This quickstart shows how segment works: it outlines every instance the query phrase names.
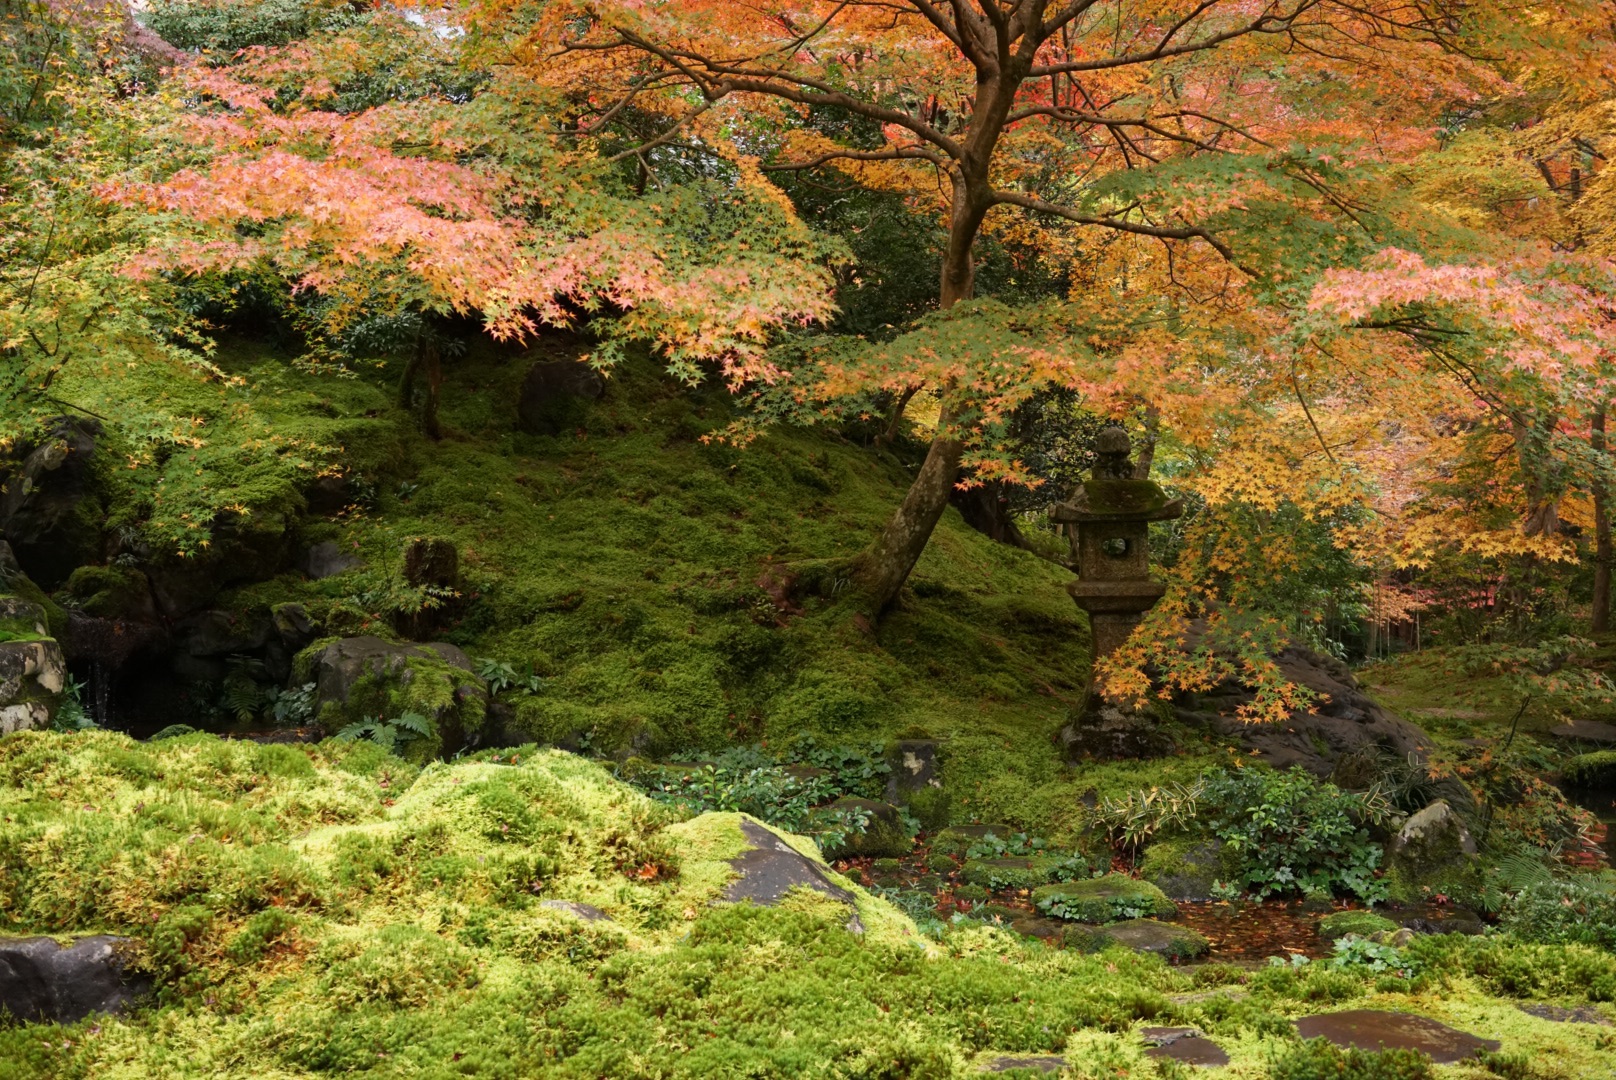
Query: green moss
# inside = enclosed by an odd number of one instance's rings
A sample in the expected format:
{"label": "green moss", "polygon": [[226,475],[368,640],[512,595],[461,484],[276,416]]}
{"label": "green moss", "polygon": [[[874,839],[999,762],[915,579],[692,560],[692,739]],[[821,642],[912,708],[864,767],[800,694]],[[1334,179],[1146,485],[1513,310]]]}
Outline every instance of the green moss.
{"label": "green moss", "polygon": [[1033,892],[1033,901],[1041,910],[1058,917],[1080,922],[1105,923],[1120,919],[1148,917],[1170,918],[1178,914],[1175,905],[1154,885],[1115,872],[1099,878],[1041,886]]}
{"label": "green moss", "polygon": [[1349,935],[1369,937],[1382,932],[1396,931],[1399,927],[1397,923],[1383,916],[1365,910],[1348,910],[1335,913],[1321,919],[1317,927],[1320,937],[1330,941]]}
{"label": "green moss", "polygon": [[86,614],[104,618],[124,618],[138,616],[143,608],[151,605],[150,585],[144,574],[137,570],[123,567],[87,565],[76,568],[68,578],[64,590]]}
{"label": "green moss", "polygon": [[1578,755],[1570,759],[1562,769],[1563,780],[1569,787],[1604,787],[1616,784],[1616,751],[1607,750]]}
{"label": "green moss", "polygon": [[1184,837],[1153,841],[1146,850],[1138,868],[1141,877],[1159,887],[1166,895],[1188,899],[1206,899],[1212,897],[1214,883],[1238,881],[1241,870],[1236,854],[1214,841]]}
{"label": "green moss", "polygon": [[1050,881],[1056,869],[1066,862],[1062,857],[1039,856],[1027,858],[968,859],[961,868],[960,881],[996,890],[1034,888]]}

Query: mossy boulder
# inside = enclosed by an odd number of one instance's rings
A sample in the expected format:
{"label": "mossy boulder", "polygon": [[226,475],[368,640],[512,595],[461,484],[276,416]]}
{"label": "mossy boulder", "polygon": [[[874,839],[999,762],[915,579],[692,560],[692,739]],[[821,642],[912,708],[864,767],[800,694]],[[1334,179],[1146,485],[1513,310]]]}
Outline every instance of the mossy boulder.
{"label": "mossy boulder", "polygon": [[1059,857],[1035,856],[968,860],[964,863],[959,876],[963,882],[995,890],[1033,888],[1051,882],[1054,871],[1065,861]]}
{"label": "mossy boulder", "polygon": [[57,711],[67,680],[66,662],[58,642],[47,635],[46,615],[42,606],[11,596],[0,596],[0,734],[48,726]]}
{"label": "mossy boulder", "polygon": [[486,686],[472,673],[470,660],[459,648],[443,643],[412,645],[393,644],[369,635],[314,643],[299,657],[297,678],[305,677],[316,683],[317,721],[330,734],[352,723],[378,718],[391,720],[408,712],[423,716],[431,723],[431,733],[405,744],[406,757],[417,762],[452,753],[477,739],[485,724],[489,697]]}
{"label": "mossy boulder", "polygon": [[1386,847],[1386,863],[1392,899],[1412,902],[1434,893],[1465,896],[1473,895],[1479,886],[1480,866],[1476,845],[1460,815],[1444,800],[1439,799],[1410,817]]}
{"label": "mossy boulder", "polygon": [[77,608],[85,614],[96,618],[152,620],[156,618],[150,583],[144,573],[134,567],[87,565],[75,568],[63,588]]}
{"label": "mossy boulder", "polygon": [[830,804],[830,809],[840,814],[851,824],[863,822],[863,829],[850,828],[840,839],[825,845],[825,857],[830,858],[851,858],[860,857],[897,858],[908,854],[913,849],[913,837],[905,826],[898,808],[888,803],[852,797],[843,797]]}
{"label": "mossy boulder", "polygon": [[1172,900],[1206,900],[1212,897],[1214,883],[1234,880],[1239,872],[1238,863],[1217,839],[1199,840],[1177,838],[1153,843],[1147,848],[1139,867],[1141,877],[1159,888]]}
{"label": "mossy boulder", "polygon": [[1139,918],[1106,925],[1101,931],[1110,941],[1138,951],[1162,956],[1170,960],[1188,960],[1206,955],[1210,950],[1210,944],[1206,938],[1194,930],[1146,918]]}
{"label": "mossy boulder", "polygon": [[943,829],[934,837],[932,845],[933,851],[946,854],[964,854],[967,849],[990,835],[1001,838],[1013,836],[1017,830],[1006,824],[969,824],[951,826]]}
{"label": "mossy boulder", "polygon": [[1033,900],[1040,910],[1060,918],[1087,923],[1109,923],[1117,920],[1146,917],[1171,918],[1177,915],[1177,907],[1154,885],[1115,872],[1102,877],[1088,880],[1046,885],[1033,891]]}
{"label": "mossy boulder", "polygon": [[1568,787],[1583,788],[1599,788],[1616,786],[1616,750],[1607,750],[1578,755],[1570,759],[1562,770],[1563,783]]}
{"label": "mossy boulder", "polygon": [[1320,920],[1316,929],[1320,937],[1328,941],[1334,941],[1349,935],[1368,938],[1380,933],[1394,932],[1399,928],[1398,923],[1381,915],[1366,910],[1349,910],[1335,913]]}

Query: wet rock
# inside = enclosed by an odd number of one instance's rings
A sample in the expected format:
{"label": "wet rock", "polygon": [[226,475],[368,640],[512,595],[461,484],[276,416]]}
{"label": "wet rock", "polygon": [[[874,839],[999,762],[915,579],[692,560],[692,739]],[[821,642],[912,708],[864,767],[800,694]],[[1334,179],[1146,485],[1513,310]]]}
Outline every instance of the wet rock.
{"label": "wet rock", "polygon": [[343,550],[337,543],[328,541],[312,545],[301,557],[299,567],[310,579],[321,580],[364,567],[364,560],[352,552]]}
{"label": "wet rock", "polygon": [[1036,1070],[1048,1073],[1057,1073],[1066,1067],[1067,1063],[1063,1057],[1048,1055],[1000,1055],[982,1063],[979,1071],[991,1073],[1001,1073],[1016,1070]]}
{"label": "wet rock", "polygon": [[88,417],[65,416],[49,421],[49,428],[37,443],[19,448],[19,456],[9,464],[0,464],[0,530],[13,549],[16,558],[28,575],[48,590],[62,585],[77,566],[98,560],[105,514],[98,507],[95,449],[103,425]]}
{"label": "wet rock", "polygon": [[1399,925],[1418,934],[1446,934],[1455,933],[1470,936],[1482,935],[1486,926],[1479,915],[1463,908],[1453,907],[1441,911],[1429,910],[1422,914],[1401,914],[1396,916]]}
{"label": "wet rock", "polygon": [[1148,1057],[1173,1060],[1185,1064],[1219,1067],[1229,1064],[1230,1059],[1224,1050],[1194,1028],[1172,1027],[1148,1027],[1140,1030],[1141,1038],[1152,1048],[1145,1052]]}
{"label": "wet rock", "polygon": [[239,615],[211,609],[191,616],[177,624],[174,633],[177,641],[188,655],[201,658],[233,656],[257,652],[268,643],[275,631],[273,620],[267,613]]}
{"label": "wet rock", "polygon": [[842,815],[850,822],[868,822],[862,833],[850,828],[839,842],[827,844],[824,851],[827,858],[884,857],[897,858],[908,854],[913,849],[913,839],[904,827],[899,809],[889,803],[844,796],[831,803],[829,809]]}
{"label": "wet rock", "polygon": [[1144,916],[1171,918],[1177,915],[1177,907],[1155,886],[1117,873],[1110,873],[1101,878],[1046,885],[1034,890],[1032,899],[1040,909],[1058,917],[1080,922],[1110,923],[1120,918],[1136,918]]}
{"label": "wet rock", "polygon": [[1050,882],[1054,870],[1065,860],[1050,856],[967,859],[960,871],[960,880],[967,885],[977,885],[993,889],[1012,889],[1033,888]]}
{"label": "wet rock", "polygon": [[5,631],[12,635],[31,635],[39,637],[49,636],[45,613],[41,606],[14,596],[0,595],[0,631]]}
{"label": "wet rock", "polygon": [[1036,938],[1042,940],[1052,940],[1061,938],[1069,925],[1060,920],[1032,915],[1023,915],[1009,922],[1011,930],[1026,937]]}
{"label": "wet rock", "polygon": [[1523,1004],[1516,1005],[1519,1010],[1534,1017],[1554,1022],[1588,1024],[1602,1026],[1616,1026],[1611,1019],[1591,1006],[1566,1007],[1547,1004]]}
{"label": "wet rock", "polygon": [[[750,901],[765,906],[775,906],[793,888],[806,887],[854,908],[856,899],[853,894],[833,881],[823,865],[797,851],[764,826],[743,818],[739,827],[751,848],[729,863],[739,876],[726,887],[722,897],[731,902]],[[846,925],[855,933],[862,933],[863,927],[855,911]]]}
{"label": "wet rock", "polygon": [[1445,800],[1439,799],[1410,817],[1386,847],[1386,863],[1395,899],[1416,900],[1425,890],[1450,891],[1455,885],[1471,881],[1478,872],[1477,847],[1462,819]]}
{"label": "wet rock", "polygon": [[1451,1064],[1486,1051],[1497,1051],[1502,1043],[1464,1032],[1429,1018],[1412,1014],[1373,1010],[1351,1010],[1342,1012],[1309,1016],[1296,1021],[1295,1027],[1303,1039],[1323,1037],[1339,1047],[1376,1051],[1384,1049],[1411,1049],[1427,1054],[1438,1064]]}
{"label": "wet rock", "polygon": [[271,609],[271,617],[275,631],[284,646],[295,653],[314,641],[318,634],[318,627],[303,605],[298,603],[282,603]]}
{"label": "wet rock", "polygon": [[587,922],[613,921],[604,911],[591,905],[579,902],[554,899],[541,900],[539,905],[541,908],[568,914]]}
{"label": "wet rock", "polygon": [[66,684],[67,668],[60,645],[52,638],[39,638],[32,640],[0,641],[0,735],[48,726],[60,703],[60,696]]}
{"label": "wet rock", "polygon": [[1207,955],[1211,946],[1205,937],[1193,930],[1149,919],[1134,919],[1104,926],[1103,933],[1113,941],[1136,951],[1150,953],[1172,960],[1185,960]]}
{"label": "wet rock", "polygon": [[585,362],[574,360],[554,360],[534,363],[523,382],[517,406],[519,424],[523,430],[537,434],[555,435],[577,427],[586,414],[589,403],[600,399],[607,389],[604,377]]}
{"label": "wet rock", "polygon": [[887,787],[887,800],[900,803],[905,795],[930,787],[941,787],[938,775],[939,742],[929,739],[901,739],[886,746],[885,757],[890,769]]}
{"label": "wet rock", "polygon": [[64,948],[51,938],[0,938],[0,1011],[22,1021],[49,1023],[74,1023],[92,1014],[121,1012],[150,989],[150,981],[125,970],[121,952],[130,939],[102,935],[83,938]]}
{"label": "wet rock", "polygon": [[1549,729],[1546,733],[1550,737],[1565,741],[1590,743],[1616,746],[1616,725],[1601,721],[1581,720],[1573,720]]}

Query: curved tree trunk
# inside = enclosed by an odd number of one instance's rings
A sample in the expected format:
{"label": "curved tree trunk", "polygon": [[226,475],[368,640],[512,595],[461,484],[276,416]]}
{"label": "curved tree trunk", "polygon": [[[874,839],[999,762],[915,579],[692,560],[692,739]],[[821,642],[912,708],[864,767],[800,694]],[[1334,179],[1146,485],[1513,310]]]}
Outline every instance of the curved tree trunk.
{"label": "curved tree trunk", "polygon": [[[894,603],[952,497],[964,448],[962,442],[949,434],[952,418],[947,401],[948,386],[943,388],[944,401],[937,424],[938,435],[931,444],[925,460],[901,504],[874,543],[855,560],[853,576],[870,614],[878,618]],[[989,207],[962,174],[954,179],[953,204],[948,241],[941,271],[939,309],[944,310],[971,296],[974,282],[973,242]]]}

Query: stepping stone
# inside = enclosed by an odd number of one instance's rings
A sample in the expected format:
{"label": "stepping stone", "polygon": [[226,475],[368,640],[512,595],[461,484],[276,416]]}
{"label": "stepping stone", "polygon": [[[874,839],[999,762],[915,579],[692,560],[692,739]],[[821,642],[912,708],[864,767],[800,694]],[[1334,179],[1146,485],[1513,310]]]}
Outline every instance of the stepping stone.
{"label": "stepping stone", "polygon": [[1546,734],[1557,739],[1614,745],[1616,745],[1616,725],[1600,721],[1574,720],[1549,729]]}
{"label": "stepping stone", "polygon": [[978,1071],[994,1073],[1007,1072],[1014,1069],[1034,1069],[1049,1073],[1059,1072],[1066,1067],[1067,1063],[1063,1057],[1046,1055],[1040,1056],[1014,1055],[1003,1055],[983,1063]]}
{"label": "stepping stone", "polygon": [[1101,932],[1113,941],[1138,951],[1157,955],[1176,960],[1201,957],[1210,951],[1210,945],[1205,937],[1193,930],[1148,919],[1135,919],[1105,926]]}
{"label": "stepping stone", "polygon": [[1229,1064],[1229,1057],[1222,1048],[1193,1028],[1171,1027],[1148,1027],[1140,1030],[1140,1034],[1144,1041],[1152,1047],[1145,1052],[1147,1057],[1170,1059],[1185,1064],[1219,1067]]}
{"label": "stepping stone", "polygon": [[762,825],[743,819],[739,826],[751,848],[728,864],[740,875],[725,888],[723,899],[734,902],[749,900],[763,906],[776,906],[792,888],[806,887],[856,909],[846,924],[853,933],[863,933],[863,927],[857,915],[854,895],[831,880],[826,869],[819,863],[801,854]]}
{"label": "stepping stone", "polygon": [[0,938],[0,1012],[23,1021],[64,1024],[77,1022],[94,1013],[119,1013],[151,988],[149,980],[129,975],[124,970],[120,953],[128,938],[100,935],[81,939],[64,948],[51,938]]}
{"label": "stepping stone", "polygon": [[1481,1038],[1426,1017],[1398,1012],[1370,1010],[1349,1010],[1342,1012],[1309,1016],[1294,1022],[1298,1032],[1304,1040],[1321,1037],[1340,1047],[1376,1051],[1384,1049],[1411,1049],[1427,1054],[1438,1064],[1452,1064],[1486,1051],[1497,1051],[1501,1046],[1500,1041]]}
{"label": "stepping stone", "polygon": [[1589,1006],[1565,1007],[1546,1004],[1518,1004],[1518,1009],[1527,1014],[1538,1018],[1555,1022],[1590,1024],[1604,1026],[1616,1026],[1616,1023],[1599,1011]]}
{"label": "stepping stone", "polygon": [[600,909],[591,905],[579,902],[553,899],[548,899],[540,902],[540,907],[546,909],[569,914],[586,922],[613,921],[610,916]]}
{"label": "stepping stone", "polygon": [[1010,928],[1015,932],[1024,936],[1042,939],[1058,939],[1070,925],[1059,920],[1029,915],[1011,921]]}

